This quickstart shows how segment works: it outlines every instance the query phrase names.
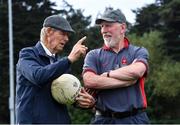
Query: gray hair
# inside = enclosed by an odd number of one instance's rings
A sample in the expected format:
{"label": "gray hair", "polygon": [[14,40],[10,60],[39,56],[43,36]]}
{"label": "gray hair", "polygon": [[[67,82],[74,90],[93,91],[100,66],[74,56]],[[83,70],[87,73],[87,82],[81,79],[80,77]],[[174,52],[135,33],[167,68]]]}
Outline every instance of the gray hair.
{"label": "gray hair", "polygon": [[46,41],[46,37],[47,33],[46,34],[47,27],[43,27],[41,30],[40,35],[40,40],[41,42],[45,42]]}

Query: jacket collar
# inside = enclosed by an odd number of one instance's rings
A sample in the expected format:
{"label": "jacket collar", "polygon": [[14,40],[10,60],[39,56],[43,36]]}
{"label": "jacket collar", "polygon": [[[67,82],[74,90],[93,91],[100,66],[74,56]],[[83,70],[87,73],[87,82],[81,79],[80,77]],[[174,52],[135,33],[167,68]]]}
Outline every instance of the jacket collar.
{"label": "jacket collar", "polygon": [[39,53],[39,55],[48,57],[48,56],[45,51],[40,42],[39,40],[35,46],[36,50],[37,49]]}
{"label": "jacket collar", "polygon": [[[36,50],[37,49],[39,53],[39,55],[44,56],[49,58],[53,56],[49,56],[45,51],[41,43],[39,42],[41,41],[38,41],[35,46]],[[53,55],[55,58],[58,58],[58,55],[56,53],[55,56]]]}
{"label": "jacket collar", "polygon": [[51,56],[55,57],[55,54],[52,54],[49,50],[44,44],[41,40],[40,43],[43,48],[45,52],[48,56]]}

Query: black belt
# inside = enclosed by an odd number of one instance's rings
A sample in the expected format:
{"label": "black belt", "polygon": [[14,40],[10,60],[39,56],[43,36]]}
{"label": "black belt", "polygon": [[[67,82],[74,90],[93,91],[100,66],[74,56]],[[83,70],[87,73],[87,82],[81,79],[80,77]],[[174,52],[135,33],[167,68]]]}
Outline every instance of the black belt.
{"label": "black belt", "polygon": [[105,116],[103,117],[117,118],[121,118],[119,119],[123,118],[133,116],[138,114],[144,112],[144,109],[133,109],[132,111],[122,112],[110,112],[104,111],[96,110],[96,115]]}

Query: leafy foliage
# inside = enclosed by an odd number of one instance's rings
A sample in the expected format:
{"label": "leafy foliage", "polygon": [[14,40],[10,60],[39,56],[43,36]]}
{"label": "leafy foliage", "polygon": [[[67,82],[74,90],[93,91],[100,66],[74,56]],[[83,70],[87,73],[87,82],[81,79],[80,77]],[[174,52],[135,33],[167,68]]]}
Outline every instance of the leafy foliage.
{"label": "leafy foliage", "polygon": [[166,46],[168,51],[168,55],[172,56],[175,59],[179,61],[180,61],[180,29],[180,1],[178,0],[172,0],[167,3],[162,5],[160,9],[160,13],[159,14],[161,17],[160,21],[163,22],[164,25],[162,25],[163,27],[161,31],[164,33],[163,37],[166,41]]}
{"label": "leafy foliage", "polygon": [[132,27],[131,32],[136,33],[138,35],[142,35],[146,32],[148,32],[159,29],[160,27],[160,25],[158,21],[159,21],[160,17],[158,14],[159,10],[159,6],[158,6],[155,4],[150,4],[150,5],[140,8],[136,10],[133,10],[133,11],[136,15],[136,21],[134,26]]}
{"label": "leafy foliage", "polygon": [[[169,120],[175,118],[179,118],[180,114],[180,100],[178,99],[180,96],[180,87],[179,82],[180,66],[179,62],[173,60],[168,56],[170,55],[177,60],[179,59],[179,28],[179,10],[179,0],[156,0],[156,3],[144,7],[135,11],[137,17],[136,20],[136,24],[133,26],[129,24],[129,30],[130,34],[128,36],[132,42],[134,44],[143,46],[149,50],[150,57],[149,64],[149,74],[145,86],[149,105],[148,112],[155,123],[164,123],[161,121],[159,122],[155,119],[165,119]],[[88,46],[89,50],[102,46],[103,42],[100,32],[99,27],[90,27],[91,20],[91,16],[84,17],[83,10],[76,10],[64,0],[64,7],[58,10],[54,8],[56,3],[53,3],[48,0],[13,0],[13,24],[14,38],[13,36],[14,44],[14,64],[16,64],[18,57],[18,53],[21,48],[34,45],[39,39],[40,30],[42,26],[42,22],[44,18],[55,13],[59,13],[67,18],[75,31],[75,34],[70,34],[70,42],[65,46],[64,51],[60,56],[67,56],[73,46],[79,39],[85,35],[88,37],[84,44]],[[8,95],[9,89],[8,81],[9,83],[8,60],[8,21],[7,0],[0,4],[0,44],[0,82],[1,80],[0,87],[0,123],[9,123]],[[72,106],[67,106],[72,119],[72,123],[77,124],[82,123],[84,124],[89,123],[92,116],[93,115],[91,110],[84,110],[76,108]],[[72,65],[72,74],[76,75],[82,81],[81,75],[84,57],[79,60],[79,61]],[[171,53],[170,50],[174,50]]]}
{"label": "leafy foliage", "polygon": [[162,72],[157,72],[157,78],[161,78],[156,80],[156,81],[158,84],[156,85],[155,92],[158,96],[161,96],[168,99],[169,98],[176,98],[180,93],[180,84],[176,84],[178,83],[176,82],[180,80],[179,76],[180,72],[180,63],[176,62],[171,62],[169,61],[168,63],[168,61],[162,65],[160,71]]}
{"label": "leafy foliage", "polygon": [[138,35],[142,35],[146,32],[154,31],[155,30],[159,30],[162,34],[164,41],[165,41],[163,47],[167,50],[167,54],[173,58],[174,59],[178,61],[180,60],[180,35],[179,37],[180,31],[180,11],[179,7],[180,5],[180,1],[178,0],[156,0],[156,3],[148,5],[142,8],[133,11],[136,15],[136,22],[134,26],[131,31],[132,32],[137,34]]}
{"label": "leafy foliage", "polygon": [[[180,87],[179,82],[180,78],[178,77],[180,73],[179,66],[180,68],[180,63],[172,60],[167,56],[166,51],[162,48],[164,41],[162,37],[162,33],[155,31],[154,32],[146,33],[141,37],[139,37],[134,34],[129,35],[129,36],[132,41],[137,41],[133,43],[136,44],[143,46],[149,50],[150,57],[149,62],[149,73],[145,86],[149,103],[148,111],[151,117],[151,119],[165,119],[169,120],[175,118],[177,119],[179,115],[179,110],[180,101],[177,101],[177,97],[178,99],[180,95]],[[176,103],[174,102],[176,99]]]}
{"label": "leafy foliage", "polygon": [[93,117],[93,113],[92,110],[88,109],[89,110],[85,109],[77,108],[74,107],[70,106],[68,107],[70,116],[71,116],[72,124],[89,124],[91,119]]}

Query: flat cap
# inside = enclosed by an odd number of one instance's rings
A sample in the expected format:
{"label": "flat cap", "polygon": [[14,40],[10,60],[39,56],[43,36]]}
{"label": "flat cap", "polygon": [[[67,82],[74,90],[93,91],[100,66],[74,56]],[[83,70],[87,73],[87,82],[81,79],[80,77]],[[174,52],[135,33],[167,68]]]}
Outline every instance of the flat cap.
{"label": "flat cap", "polygon": [[59,15],[53,15],[48,17],[44,20],[43,27],[49,27],[59,30],[67,32],[74,32],[74,31],[67,20]]}
{"label": "flat cap", "polygon": [[107,9],[106,9],[102,15],[100,17],[96,19],[95,23],[97,24],[101,24],[103,22],[101,21],[113,22],[126,23],[126,18],[122,12],[120,11],[122,10],[116,9],[118,10],[114,10],[109,8]]}

